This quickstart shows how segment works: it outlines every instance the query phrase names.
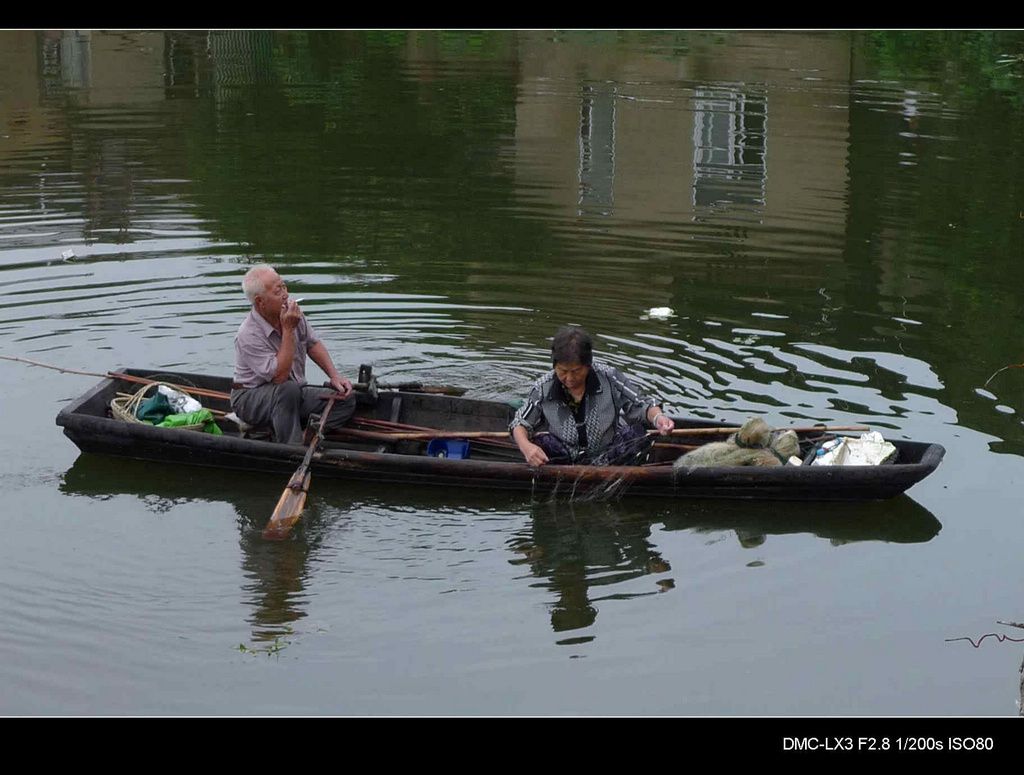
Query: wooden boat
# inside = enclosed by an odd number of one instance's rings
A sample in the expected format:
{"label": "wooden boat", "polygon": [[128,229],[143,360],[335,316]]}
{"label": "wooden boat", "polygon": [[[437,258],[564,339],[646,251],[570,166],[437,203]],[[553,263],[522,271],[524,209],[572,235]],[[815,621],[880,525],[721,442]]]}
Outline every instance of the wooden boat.
{"label": "wooden boat", "polygon": [[[897,463],[878,466],[821,467],[817,466],[715,467],[675,471],[670,463],[683,451],[682,445],[724,439],[724,435],[673,435],[671,444],[654,446],[650,462],[642,466],[527,465],[510,441],[497,438],[473,438],[474,434],[505,431],[516,409],[507,403],[416,392],[380,391],[373,400],[362,400],[352,421],[352,431],[330,437],[313,459],[312,470],[318,479],[333,478],[380,482],[525,491],[535,493],[660,496],[674,498],[730,498],[788,500],[882,500],[899,495],[934,471],[945,454],[942,445],[893,439],[898,451]],[[110,416],[109,404],[120,393],[135,392],[141,386],[130,380],[109,376],[62,410],[55,421],[83,452],[150,461],[280,473],[286,479],[302,460],[305,448],[243,436],[236,424],[218,419],[223,436],[123,421]],[[467,460],[427,455],[428,439],[394,438],[394,430],[436,429],[469,439],[470,451]],[[230,390],[231,378],[126,368],[117,372],[131,377],[160,380],[225,394]],[[702,420],[675,417],[677,432],[714,428],[717,424]],[[821,436],[820,430],[801,433],[801,450],[807,453]],[[230,411],[224,397],[200,397],[205,406],[213,410]]]}

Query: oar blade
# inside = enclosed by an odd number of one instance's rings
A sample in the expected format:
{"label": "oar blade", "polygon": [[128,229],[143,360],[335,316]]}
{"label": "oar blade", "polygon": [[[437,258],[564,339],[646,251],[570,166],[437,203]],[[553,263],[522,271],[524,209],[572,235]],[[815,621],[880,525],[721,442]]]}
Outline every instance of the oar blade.
{"label": "oar blade", "polygon": [[261,535],[264,540],[282,540],[287,537],[294,525],[302,515],[310,483],[310,475],[308,471],[296,472],[282,494],[268,524]]}

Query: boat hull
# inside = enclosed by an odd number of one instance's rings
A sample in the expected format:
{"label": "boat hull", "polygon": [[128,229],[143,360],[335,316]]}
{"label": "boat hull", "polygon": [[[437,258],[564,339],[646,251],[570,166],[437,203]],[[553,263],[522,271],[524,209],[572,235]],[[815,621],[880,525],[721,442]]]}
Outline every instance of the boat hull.
{"label": "boat hull", "polygon": [[[515,450],[487,450],[482,443],[480,459],[433,458],[423,453],[426,442],[388,444],[349,442],[333,442],[314,457],[311,468],[317,478],[357,479],[366,482],[517,491],[571,496],[594,495],[637,495],[673,498],[711,498],[816,501],[859,501],[888,499],[902,493],[934,471],[945,455],[941,445],[896,440],[900,462],[890,465],[854,467],[783,466],[771,467],[714,467],[676,471],[669,465],[595,467],[563,465],[527,466]],[[176,464],[289,474],[301,463],[305,448],[225,434],[220,436],[121,421],[107,416],[107,406],[117,392],[138,389],[137,385],[107,378],[62,410],[55,421],[84,453]],[[515,408],[499,402],[402,392],[381,392],[376,404],[361,406],[356,416],[454,431],[505,430]],[[122,371],[133,376],[180,382],[226,393],[231,387],[229,378],[129,369]],[[715,427],[713,423],[677,417],[677,428]],[[207,407],[228,410],[226,400],[203,398]]]}

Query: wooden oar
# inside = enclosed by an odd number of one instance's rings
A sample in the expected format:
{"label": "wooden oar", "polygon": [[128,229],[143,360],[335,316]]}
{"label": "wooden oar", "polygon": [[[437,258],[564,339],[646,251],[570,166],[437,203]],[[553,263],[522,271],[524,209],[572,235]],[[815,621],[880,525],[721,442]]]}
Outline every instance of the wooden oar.
{"label": "wooden oar", "polygon": [[264,540],[282,540],[288,535],[292,527],[301,516],[309,489],[311,477],[309,469],[312,458],[322,441],[327,418],[334,404],[336,396],[332,395],[322,416],[315,437],[310,443],[302,463],[293,475],[283,492],[268,524],[262,534]]}

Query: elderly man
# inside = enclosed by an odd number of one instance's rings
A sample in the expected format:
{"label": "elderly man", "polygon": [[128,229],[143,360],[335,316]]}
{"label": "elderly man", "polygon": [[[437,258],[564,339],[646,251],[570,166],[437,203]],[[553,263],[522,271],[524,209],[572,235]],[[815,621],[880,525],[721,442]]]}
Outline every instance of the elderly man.
{"label": "elderly man", "polygon": [[270,425],[279,443],[303,444],[303,427],[311,414],[324,412],[331,389],[312,387],[305,383],[306,354],[327,374],[333,389],[345,399],[336,402],[326,423],[327,430],[337,429],[352,416],[356,404],[351,383],[337,372],[326,348],[304,316],[298,304],[290,299],[285,283],[272,267],[262,264],[249,269],[243,281],[243,289],[252,305],[251,311],[239,328],[235,339],[236,361],[230,406],[242,420],[251,425]]}

